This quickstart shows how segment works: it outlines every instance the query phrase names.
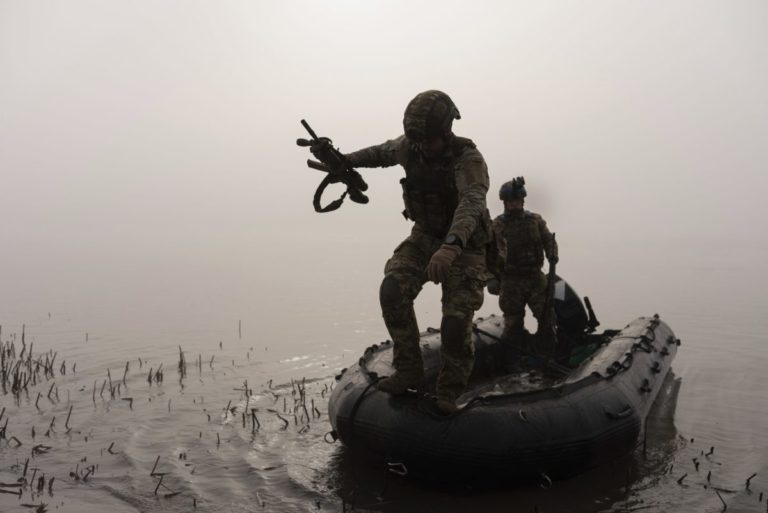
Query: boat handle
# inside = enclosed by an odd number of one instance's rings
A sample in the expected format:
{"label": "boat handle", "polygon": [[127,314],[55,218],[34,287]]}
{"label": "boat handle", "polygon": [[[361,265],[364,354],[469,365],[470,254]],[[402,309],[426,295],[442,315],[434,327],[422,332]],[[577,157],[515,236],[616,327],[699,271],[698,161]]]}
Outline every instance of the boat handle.
{"label": "boat handle", "polygon": [[610,419],[617,420],[625,418],[631,415],[633,411],[632,407],[628,404],[623,410],[617,413],[613,413],[604,407],[604,412]]}
{"label": "boat handle", "polygon": [[407,476],[408,472],[407,468],[404,463],[400,462],[387,462],[387,470],[393,473],[404,477]]}

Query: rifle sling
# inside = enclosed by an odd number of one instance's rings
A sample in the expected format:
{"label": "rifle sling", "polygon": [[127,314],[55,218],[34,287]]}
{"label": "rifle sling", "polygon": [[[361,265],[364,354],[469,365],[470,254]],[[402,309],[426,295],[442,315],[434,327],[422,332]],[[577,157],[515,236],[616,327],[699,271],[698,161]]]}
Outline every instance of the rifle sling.
{"label": "rifle sling", "polygon": [[332,174],[327,174],[316,189],[313,199],[313,205],[316,212],[321,213],[327,213],[338,209],[347,195],[346,189],[339,198],[331,202],[323,208],[321,205],[321,198],[324,191],[329,184],[338,182]]}

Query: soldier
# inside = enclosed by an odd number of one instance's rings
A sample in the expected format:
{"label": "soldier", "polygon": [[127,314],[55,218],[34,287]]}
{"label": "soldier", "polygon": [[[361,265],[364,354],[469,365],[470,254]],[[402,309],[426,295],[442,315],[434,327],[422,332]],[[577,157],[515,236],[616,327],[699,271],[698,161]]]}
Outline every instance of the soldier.
{"label": "soldier", "polygon": [[400,164],[405,170],[405,178],[401,179],[405,208],[403,215],[414,223],[410,236],[397,246],[385,266],[385,275],[380,288],[380,302],[385,323],[393,342],[393,375],[380,381],[377,388],[393,395],[404,394],[408,389],[421,387],[424,375],[420,346],[420,334],[412,304],[427,280],[442,284],[441,354],[442,364],[436,384],[437,407],[446,414],[457,410],[456,399],[465,390],[474,362],[474,347],[471,339],[473,315],[482,305],[485,273],[485,247],[490,239],[490,217],[485,203],[489,182],[486,163],[472,140],[453,135],[451,123],[461,115],[450,97],[441,91],[429,90],[419,94],[407,105],[404,115],[404,134],[387,142],[345,155],[353,167],[388,167]]}
{"label": "soldier", "polygon": [[[558,249],[557,244],[544,219],[540,215],[523,209],[526,193],[524,177],[519,177],[503,184],[498,194],[504,205],[504,213],[494,219],[492,225],[498,251],[497,265],[494,271],[501,280],[499,304],[504,316],[505,326],[502,339],[516,349],[541,356],[549,356],[554,352],[555,336],[555,315],[553,307],[544,317],[544,310],[546,302],[547,279],[542,270],[544,254],[551,265],[558,262]],[[538,328],[537,347],[528,347],[524,335],[524,316],[527,303],[539,324]]]}

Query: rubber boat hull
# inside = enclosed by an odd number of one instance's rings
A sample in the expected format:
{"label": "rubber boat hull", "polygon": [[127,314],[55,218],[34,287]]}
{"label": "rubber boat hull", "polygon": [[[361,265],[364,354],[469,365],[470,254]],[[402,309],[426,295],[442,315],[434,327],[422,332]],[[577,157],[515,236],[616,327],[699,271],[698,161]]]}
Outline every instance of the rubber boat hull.
{"label": "rubber boat hull", "polygon": [[[646,416],[659,391],[680,343],[668,325],[655,316],[637,318],[623,329],[590,336],[598,342],[594,352],[559,380],[549,386],[500,387],[486,376],[497,359],[502,322],[498,316],[478,320],[473,336],[476,348],[476,363],[472,382],[481,384],[460,398],[461,411],[448,416],[440,415],[428,394],[416,393],[394,397],[375,389],[376,380],[393,372],[391,365],[392,349],[390,341],[369,347],[356,365],[341,372],[329,400],[329,413],[334,435],[341,439],[349,450],[402,475],[440,483],[460,482],[489,484],[525,480],[548,480],[566,477],[615,459],[634,449],[643,434]],[[434,376],[439,368],[440,333],[433,330],[422,335],[421,346],[427,374]]]}

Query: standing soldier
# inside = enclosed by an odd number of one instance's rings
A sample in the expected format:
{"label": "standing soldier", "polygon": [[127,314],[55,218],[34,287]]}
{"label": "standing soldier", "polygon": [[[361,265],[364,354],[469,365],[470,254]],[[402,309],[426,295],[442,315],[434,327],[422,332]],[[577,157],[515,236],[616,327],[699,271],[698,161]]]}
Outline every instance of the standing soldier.
{"label": "standing soldier", "polygon": [[472,140],[453,135],[451,123],[461,115],[450,97],[441,91],[429,90],[419,94],[407,105],[404,115],[404,134],[387,142],[345,155],[353,167],[388,167],[400,164],[405,170],[405,178],[400,180],[405,204],[404,216],[415,223],[409,237],[399,244],[385,266],[385,275],[380,288],[380,302],[385,323],[393,342],[393,375],[380,381],[377,388],[393,395],[404,394],[408,389],[421,387],[424,375],[420,346],[420,333],[412,304],[427,280],[442,284],[441,354],[442,362],[436,385],[437,407],[446,414],[456,410],[456,399],[465,390],[474,362],[474,348],[471,338],[473,315],[482,305],[485,279],[485,247],[490,238],[490,217],[485,203],[489,182],[486,163]]}
{"label": "standing soldier", "polygon": [[[554,353],[556,340],[555,333],[555,315],[553,306],[545,316],[547,279],[542,270],[545,255],[551,266],[558,262],[558,247],[553,235],[549,230],[544,219],[538,214],[523,209],[526,193],[524,177],[518,177],[502,185],[499,195],[504,204],[504,213],[494,219],[492,225],[499,253],[496,271],[501,280],[499,304],[504,316],[505,327],[502,338],[513,347],[530,354],[549,356]],[[528,347],[524,335],[524,320],[526,303],[539,323],[536,347]]]}

